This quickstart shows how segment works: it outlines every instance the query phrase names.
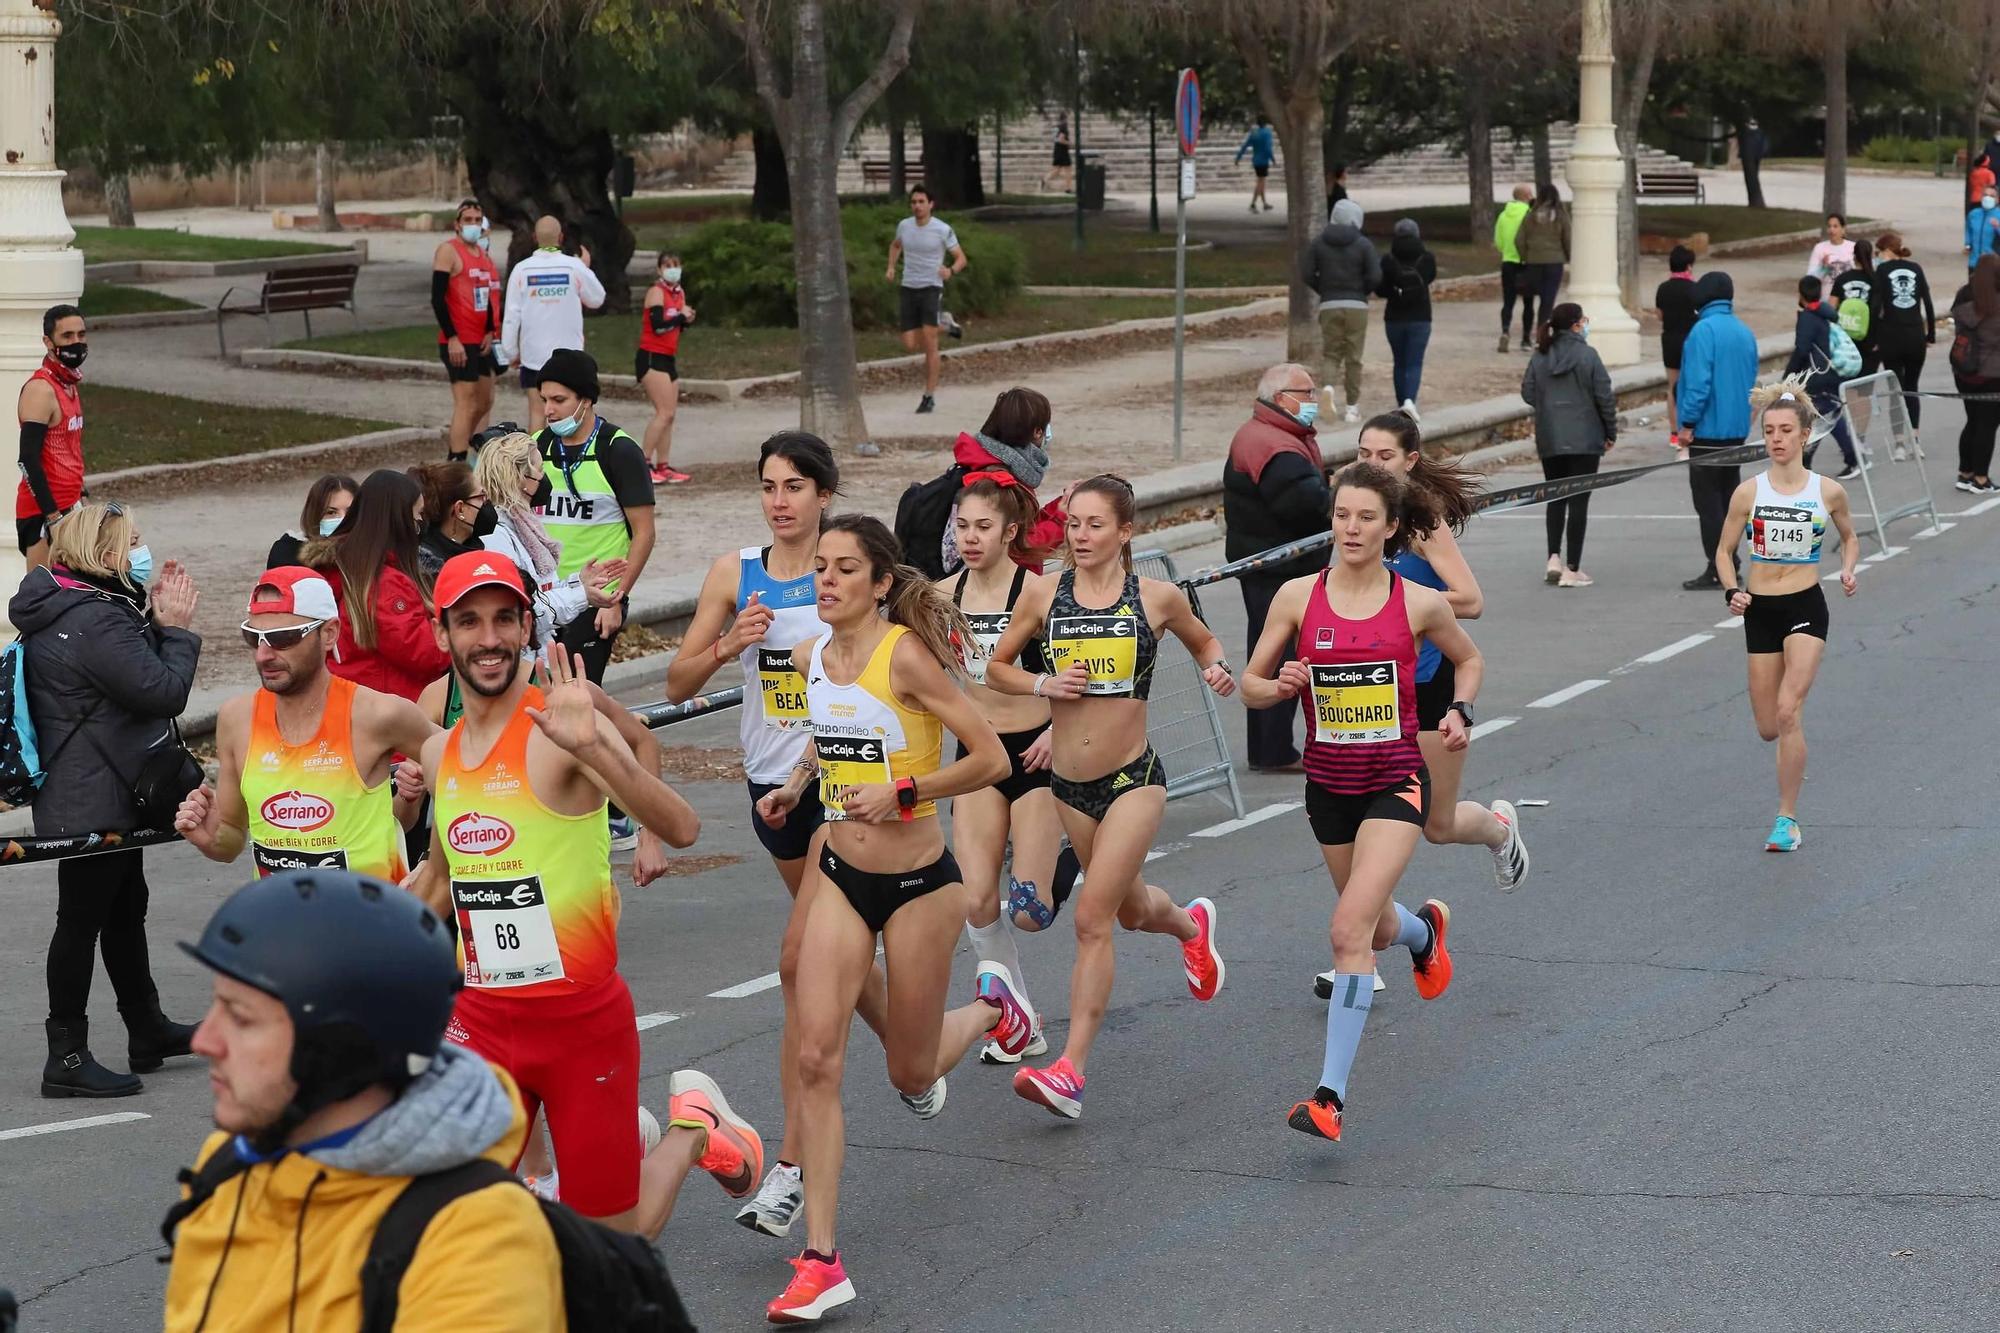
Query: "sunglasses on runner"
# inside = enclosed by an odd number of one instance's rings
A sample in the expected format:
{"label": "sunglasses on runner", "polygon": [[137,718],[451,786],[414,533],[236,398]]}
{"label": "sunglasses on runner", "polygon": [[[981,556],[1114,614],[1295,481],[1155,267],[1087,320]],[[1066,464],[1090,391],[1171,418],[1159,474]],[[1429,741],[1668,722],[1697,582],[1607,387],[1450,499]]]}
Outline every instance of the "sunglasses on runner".
{"label": "sunglasses on runner", "polygon": [[280,651],[289,650],[299,645],[305,637],[321,628],[326,622],[322,620],[312,620],[301,626],[264,630],[255,629],[245,621],[240,627],[245,645],[254,650],[261,644]]}

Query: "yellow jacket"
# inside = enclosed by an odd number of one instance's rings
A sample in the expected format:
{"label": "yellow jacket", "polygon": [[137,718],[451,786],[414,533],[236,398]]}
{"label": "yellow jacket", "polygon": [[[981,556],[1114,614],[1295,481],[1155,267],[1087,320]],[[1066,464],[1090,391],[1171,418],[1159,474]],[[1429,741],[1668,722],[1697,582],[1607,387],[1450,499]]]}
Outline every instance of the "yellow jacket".
{"label": "yellow jacket", "polygon": [[[309,1155],[289,1154],[231,1177],[178,1228],[167,1289],[164,1326],[167,1332],[242,1333],[350,1333],[360,1326],[360,1271],[378,1222],[413,1174],[438,1170],[483,1156],[511,1168],[526,1141],[527,1121],[519,1095],[507,1074],[449,1045],[446,1056],[349,1144]],[[565,1333],[560,1259],[536,1200],[524,1189],[508,1183],[469,1193],[442,1209],[426,1231],[401,1284],[398,1329],[459,1333]],[[229,1137],[217,1132],[206,1141],[197,1160],[205,1162]]]}

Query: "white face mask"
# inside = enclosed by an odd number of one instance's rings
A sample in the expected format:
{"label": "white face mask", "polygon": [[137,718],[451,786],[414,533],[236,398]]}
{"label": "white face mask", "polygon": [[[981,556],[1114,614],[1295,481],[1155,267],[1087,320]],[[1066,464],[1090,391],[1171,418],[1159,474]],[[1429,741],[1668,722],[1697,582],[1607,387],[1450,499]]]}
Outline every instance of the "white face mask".
{"label": "white face mask", "polygon": [[1982,206],[1990,210],[2000,206],[2000,195],[1989,193],[1982,196]]}
{"label": "white face mask", "polygon": [[661,268],[660,273],[662,281],[670,285],[679,284],[682,270],[677,265]]}

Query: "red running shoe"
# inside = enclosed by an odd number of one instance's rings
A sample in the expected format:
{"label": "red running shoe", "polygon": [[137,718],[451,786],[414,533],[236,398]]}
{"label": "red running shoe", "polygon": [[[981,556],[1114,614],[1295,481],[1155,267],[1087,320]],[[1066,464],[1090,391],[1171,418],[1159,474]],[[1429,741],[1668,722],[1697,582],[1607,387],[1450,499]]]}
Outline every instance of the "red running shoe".
{"label": "red running shoe", "polygon": [[718,1085],[701,1072],[685,1068],[670,1075],[670,1124],[707,1130],[707,1145],[697,1166],[711,1174],[731,1197],[745,1197],[755,1187],[764,1170],[764,1148],[754,1127],[732,1110]]}
{"label": "red running shoe", "polygon": [[1078,1119],[1081,1113],[1085,1079],[1074,1068],[1066,1056],[1044,1069],[1022,1068],[1013,1077],[1013,1088],[1017,1095],[1043,1106],[1061,1118]]}
{"label": "red running shoe", "polygon": [[1198,897],[1188,904],[1187,910],[1194,919],[1199,930],[1196,938],[1183,944],[1184,972],[1191,993],[1197,1000],[1205,1002],[1212,1000],[1223,986],[1226,972],[1225,964],[1217,952],[1215,942],[1217,909],[1212,900],[1206,897]]}
{"label": "red running shoe", "polygon": [[1436,999],[1448,989],[1453,976],[1453,965],[1446,946],[1446,936],[1450,915],[1449,908],[1440,900],[1434,898],[1427,901],[1415,914],[1428,922],[1433,932],[1432,946],[1421,959],[1413,955],[1412,962],[1415,986],[1421,997],[1427,1000]]}
{"label": "red running shoe", "polygon": [[1318,1088],[1312,1099],[1295,1104],[1287,1118],[1288,1125],[1295,1130],[1328,1140],[1337,1142],[1340,1138],[1343,1113],[1328,1089]]}
{"label": "red running shoe", "polygon": [[855,1289],[845,1273],[840,1257],[837,1252],[830,1260],[821,1260],[804,1254],[790,1261],[796,1272],[783,1293],[767,1304],[767,1321],[777,1324],[817,1323],[831,1310],[852,1302],[856,1297]]}

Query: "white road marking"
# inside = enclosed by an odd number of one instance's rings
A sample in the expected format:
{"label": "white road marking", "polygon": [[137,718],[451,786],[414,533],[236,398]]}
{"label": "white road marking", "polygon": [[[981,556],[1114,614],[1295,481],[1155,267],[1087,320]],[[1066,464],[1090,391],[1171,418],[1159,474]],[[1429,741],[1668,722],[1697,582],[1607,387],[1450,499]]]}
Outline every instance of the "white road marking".
{"label": "white road marking", "polygon": [[1911,537],[1920,540],[1929,539],[1938,536],[1956,526],[1954,522],[1940,521],[1934,526],[1914,532]]}
{"label": "white road marking", "polygon": [[1301,807],[1303,802],[1276,802],[1252,811],[1240,819],[1234,819],[1192,832],[1191,837],[1210,838],[1224,836]]}
{"label": "white road marking", "polygon": [[1708,633],[1700,633],[1687,636],[1670,644],[1634,659],[1627,667],[1618,669],[1622,671],[1644,664],[1654,664],[1662,662],[1711,640],[1714,636]]}
{"label": "white road marking", "polygon": [[1471,730],[1470,737],[1476,739],[1508,727],[1515,724],[1520,719],[1511,717],[1500,717],[1476,724]]}
{"label": "white road marking", "polygon": [[1609,683],[1608,679],[1594,678],[1576,683],[1530,702],[1525,706],[1529,708],[1553,708]]}
{"label": "white road marking", "polygon": [[1863,563],[1874,563],[1893,558],[1907,551],[1907,547],[1890,546],[1872,555],[1864,557]]}
{"label": "white road marking", "polygon": [[677,1021],[683,1016],[679,1014],[667,1012],[658,1012],[638,1015],[636,1022],[638,1030],[642,1032]]}
{"label": "white road marking", "polygon": [[1740,628],[1744,623],[1744,617],[1732,616],[1716,623],[1714,629]]}
{"label": "white road marking", "polygon": [[1149,863],[1186,849],[1191,845],[1183,840],[1162,844],[1146,853],[1145,861]]}
{"label": "white road marking", "polygon": [[780,977],[777,972],[773,972],[711,993],[706,998],[725,999],[743,998],[780,986]]}
{"label": "white road marking", "polygon": [[123,1123],[151,1118],[147,1113],[133,1112],[117,1112],[0,1131],[0,1141],[54,1134],[104,1125]]}
{"label": "white road marking", "polygon": [[1980,502],[1958,512],[1954,517],[1967,517],[1981,514],[2000,506],[2000,497],[1994,497]]}

